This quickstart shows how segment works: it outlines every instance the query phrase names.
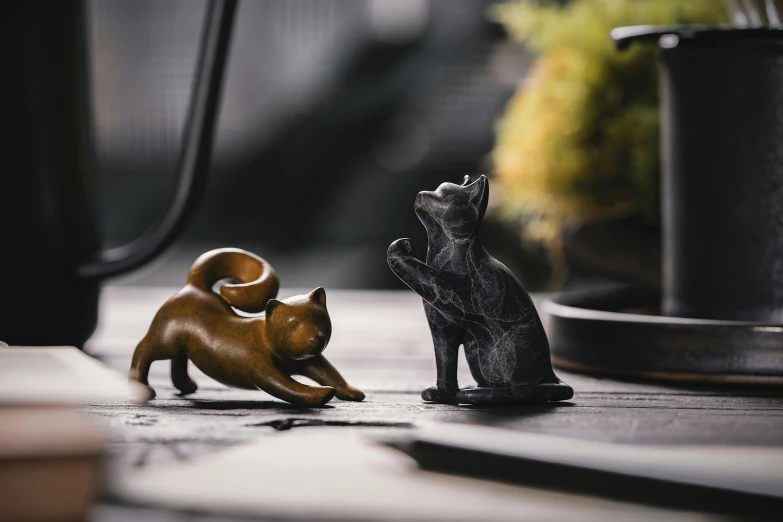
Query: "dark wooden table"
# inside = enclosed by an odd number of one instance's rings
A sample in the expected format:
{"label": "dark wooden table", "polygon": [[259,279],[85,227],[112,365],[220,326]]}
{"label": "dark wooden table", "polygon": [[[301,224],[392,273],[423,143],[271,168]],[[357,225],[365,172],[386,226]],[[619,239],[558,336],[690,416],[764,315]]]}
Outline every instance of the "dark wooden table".
{"label": "dark wooden table", "polygon": [[[159,396],[149,404],[92,406],[87,409],[111,428],[110,459],[112,469],[128,472],[159,464],[186,461],[265,436],[285,436],[288,431],[334,425],[347,430],[374,429],[401,430],[421,421],[432,420],[492,425],[523,431],[621,443],[783,446],[783,397],[778,391],[767,389],[711,389],[628,382],[557,372],[575,391],[575,397],[569,402],[520,408],[488,409],[425,404],[418,398],[421,389],[435,380],[434,358],[420,300],[412,292],[329,291],[328,300],[334,334],[325,354],[350,382],[368,394],[363,403],[331,402],[328,409],[301,409],[276,400],[262,392],[232,390],[218,384],[191,367],[191,373],[201,389],[190,397],[179,397],[168,377],[168,362],[153,363],[151,381]],[[145,332],[156,310],[176,289],[170,288],[136,287],[108,287],[102,295],[102,322],[86,350],[120,371],[127,372],[134,347]],[[184,513],[128,505],[118,499],[104,501],[95,511],[95,521],[215,519],[205,514]],[[672,513],[652,506],[635,506],[641,518],[670,517]],[[582,518],[587,514],[579,495],[573,495],[572,518]],[[472,382],[464,359],[460,361],[459,377],[462,385]],[[607,513],[622,503],[606,502]],[[552,506],[552,513],[562,514],[563,505]],[[693,513],[674,512],[680,517],[689,518]]]}

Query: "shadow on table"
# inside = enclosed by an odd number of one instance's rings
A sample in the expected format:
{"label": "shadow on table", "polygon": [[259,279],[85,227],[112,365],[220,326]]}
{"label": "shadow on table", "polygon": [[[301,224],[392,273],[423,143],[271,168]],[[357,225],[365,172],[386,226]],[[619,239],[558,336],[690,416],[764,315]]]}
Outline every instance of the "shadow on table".
{"label": "shadow on table", "polygon": [[310,413],[316,413],[320,411],[335,409],[329,404],[317,407],[300,406],[278,401],[232,400],[197,400],[191,399],[189,407],[196,409],[224,411],[237,410],[283,410],[287,412]]}
{"label": "shadow on table", "polygon": [[522,416],[553,412],[558,409],[572,407],[577,404],[569,401],[561,401],[559,402],[546,402],[534,404],[520,405],[472,406],[474,405],[461,405],[460,409],[467,412],[485,414],[489,416],[510,417]]}
{"label": "shadow on table", "polygon": [[542,416],[572,407],[577,405],[571,402],[547,402],[538,404],[518,405],[479,406],[461,405],[456,409],[438,412],[435,419],[439,421],[497,426],[505,425],[510,421],[526,419]]}

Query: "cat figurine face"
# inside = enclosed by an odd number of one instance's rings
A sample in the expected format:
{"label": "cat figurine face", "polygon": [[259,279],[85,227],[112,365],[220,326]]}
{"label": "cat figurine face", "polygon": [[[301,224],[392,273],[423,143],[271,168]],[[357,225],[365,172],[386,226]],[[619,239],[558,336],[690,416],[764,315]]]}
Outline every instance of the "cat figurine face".
{"label": "cat figurine face", "polygon": [[266,307],[266,324],[267,334],[279,355],[288,359],[301,361],[313,358],[323,352],[331,336],[331,324],[328,312],[326,308],[326,295],[324,289],[319,287],[307,295],[295,296],[282,301],[271,299]]}
{"label": "cat figurine face", "polygon": [[470,184],[466,175],[463,184],[443,183],[434,191],[422,191],[417,196],[414,207],[416,214],[429,233],[443,232],[451,241],[460,242],[468,241],[475,233],[486,211],[489,193],[488,184],[486,176],[482,175]]}

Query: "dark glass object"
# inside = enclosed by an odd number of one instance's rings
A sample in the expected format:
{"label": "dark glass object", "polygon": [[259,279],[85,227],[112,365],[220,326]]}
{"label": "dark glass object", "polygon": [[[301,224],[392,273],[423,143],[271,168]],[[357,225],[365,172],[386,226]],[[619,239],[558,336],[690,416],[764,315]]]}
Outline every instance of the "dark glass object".
{"label": "dark glass object", "polygon": [[0,89],[0,101],[3,105],[3,170],[0,176],[0,272],[3,284],[0,296],[0,339],[15,345],[83,345],[96,327],[100,279],[126,272],[147,263],[166,248],[186,224],[204,187],[211,151],[222,77],[224,69],[236,0],[211,0],[209,4],[180,162],[178,186],[166,213],[152,230],[129,245],[103,252],[93,212],[90,184],[93,156],[90,126],[90,94],[87,70],[85,5],[79,0],[47,1],[41,0],[3,2],[0,26],[3,78]]}

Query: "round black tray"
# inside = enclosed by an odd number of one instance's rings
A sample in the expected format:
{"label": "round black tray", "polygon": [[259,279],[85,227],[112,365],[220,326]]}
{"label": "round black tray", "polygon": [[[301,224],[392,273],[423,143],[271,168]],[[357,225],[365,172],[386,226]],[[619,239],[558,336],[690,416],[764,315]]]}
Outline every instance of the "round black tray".
{"label": "round black tray", "polygon": [[783,325],[764,324],[748,322],[671,317],[659,315],[660,295],[634,287],[619,287],[604,289],[564,293],[544,300],[541,309],[549,340],[553,363],[560,368],[573,371],[627,377],[709,383],[783,385]]}

